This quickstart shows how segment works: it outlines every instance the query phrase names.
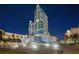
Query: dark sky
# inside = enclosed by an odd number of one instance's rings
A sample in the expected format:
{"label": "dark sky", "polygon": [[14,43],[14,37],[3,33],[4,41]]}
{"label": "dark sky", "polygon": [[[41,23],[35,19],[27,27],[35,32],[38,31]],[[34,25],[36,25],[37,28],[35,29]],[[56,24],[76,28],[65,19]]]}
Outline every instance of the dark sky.
{"label": "dark sky", "polygon": [[[49,33],[53,35],[56,35],[58,38],[63,39],[64,35],[64,33],[65,33],[67,29],[69,29],[73,27],[78,27],[79,23],[79,5],[70,5],[72,4],[66,5],[61,4],[63,5],[54,4],[56,5],[52,4],[47,5],[43,4],[45,5],[40,5],[47,15],[48,17],[49,29]],[[25,4],[21,5],[23,4],[20,5],[16,4],[18,5],[2,4],[4,5],[0,5],[0,29],[2,29],[8,32],[12,32],[22,34],[27,34],[28,32],[28,24],[29,20],[34,20],[34,12],[36,5],[29,4],[28,6],[28,4],[24,5]]]}

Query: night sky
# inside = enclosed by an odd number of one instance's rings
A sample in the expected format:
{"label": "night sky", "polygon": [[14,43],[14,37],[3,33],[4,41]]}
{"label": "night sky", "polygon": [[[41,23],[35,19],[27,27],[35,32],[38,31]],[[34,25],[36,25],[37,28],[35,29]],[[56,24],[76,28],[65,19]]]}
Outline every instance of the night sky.
{"label": "night sky", "polygon": [[[45,5],[40,5],[46,14],[47,14],[48,18],[49,32],[51,35],[56,35],[58,38],[63,39],[64,37],[64,33],[65,33],[67,29],[69,29],[73,27],[78,27],[79,25],[79,5],[70,5],[72,4],[66,5],[61,4],[63,5],[54,4],[56,5],[52,4],[47,5],[43,4]],[[2,29],[8,32],[16,33],[21,34],[28,34],[28,26],[29,20],[35,21],[34,20],[34,13],[36,6],[36,5],[29,4],[28,6],[28,4],[24,5],[26,4],[20,5],[16,4],[18,5],[2,4],[4,5],[0,5],[0,29]]]}

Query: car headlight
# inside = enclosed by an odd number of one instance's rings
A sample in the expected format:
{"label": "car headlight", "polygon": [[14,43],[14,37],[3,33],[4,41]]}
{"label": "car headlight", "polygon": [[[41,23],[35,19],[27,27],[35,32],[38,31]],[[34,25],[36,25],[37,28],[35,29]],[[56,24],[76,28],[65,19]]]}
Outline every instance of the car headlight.
{"label": "car headlight", "polygon": [[51,45],[49,44],[45,44],[45,47],[49,47]]}
{"label": "car headlight", "polygon": [[36,45],[32,45],[31,48],[34,49],[38,49],[38,46]]}
{"label": "car headlight", "polygon": [[53,49],[59,49],[59,45],[58,44],[54,44],[56,45],[53,45]]}
{"label": "car headlight", "polygon": [[16,44],[17,45],[13,45],[12,48],[18,48],[20,46]]}
{"label": "car headlight", "polygon": [[26,44],[22,44],[24,48],[26,45]]}

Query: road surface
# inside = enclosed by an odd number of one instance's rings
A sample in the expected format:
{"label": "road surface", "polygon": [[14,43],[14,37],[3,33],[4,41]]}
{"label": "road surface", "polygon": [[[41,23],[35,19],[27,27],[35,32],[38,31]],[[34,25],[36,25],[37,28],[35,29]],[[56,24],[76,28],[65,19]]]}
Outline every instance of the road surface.
{"label": "road surface", "polygon": [[[53,54],[53,51],[49,49],[43,49],[39,51],[34,50],[36,51],[35,52],[30,49],[26,48],[20,48],[14,49],[10,49],[6,48],[8,49],[4,48],[0,48],[0,54]],[[63,54],[79,54],[79,49],[67,47],[65,47],[64,50]]]}

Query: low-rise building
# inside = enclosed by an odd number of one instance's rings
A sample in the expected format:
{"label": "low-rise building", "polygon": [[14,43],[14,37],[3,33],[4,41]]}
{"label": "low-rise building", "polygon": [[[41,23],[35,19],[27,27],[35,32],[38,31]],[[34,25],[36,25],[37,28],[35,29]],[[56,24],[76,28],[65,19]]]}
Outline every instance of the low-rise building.
{"label": "low-rise building", "polygon": [[75,27],[77,28],[71,28],[69,31],[68,29],[64,36],[65,44],[71,44],[71,43],[75,44],[79,44],[79,27]]}
{"label": "low-rise building", "polygon": [[3,30],[0,30],[1,34],[0,32],[0,41],[5,41],[3,40],[10,41],[12,42],[12,40],[15,40],[13,42],[20,41],[22,41],[22,39],[26,37],[27,39],[27,35],[23,35],[14,33],[7,32]]}

